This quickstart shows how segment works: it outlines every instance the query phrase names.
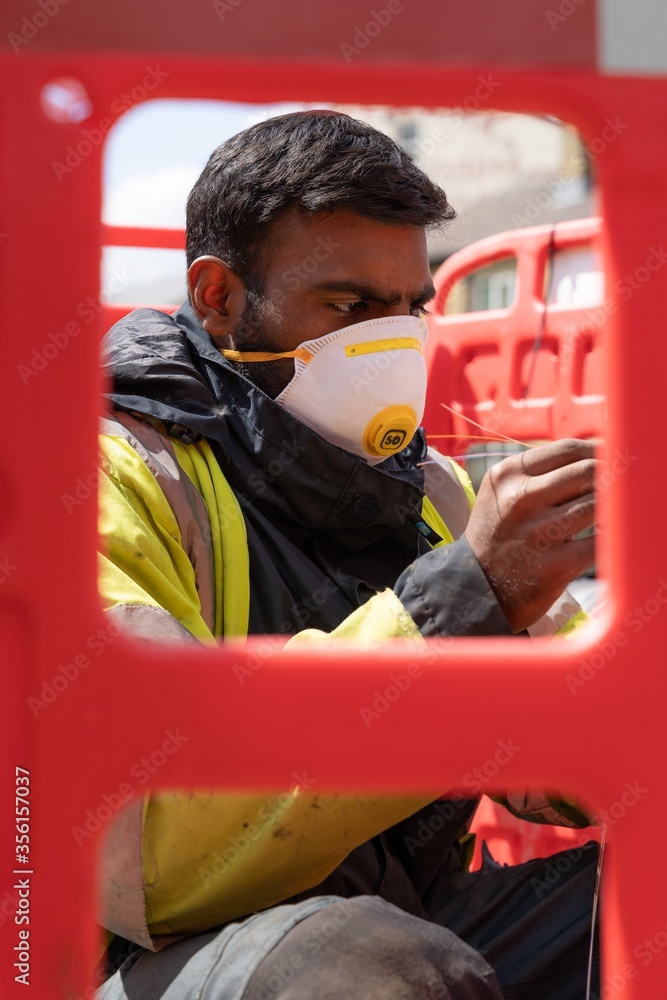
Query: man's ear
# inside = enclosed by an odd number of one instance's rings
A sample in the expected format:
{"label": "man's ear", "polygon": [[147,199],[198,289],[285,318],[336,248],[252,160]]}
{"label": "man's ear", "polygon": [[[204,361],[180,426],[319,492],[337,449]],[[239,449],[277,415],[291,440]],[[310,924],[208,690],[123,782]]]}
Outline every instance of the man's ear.
{"label": "man's ear", "polygon": [[188,284],[191,303],[200,323],[218,347],[234,348],[233,334],[245,308],[246,302],[246,288],[242,280],[230,266],[217,257],[208,255],[197,258],[188,268]]}

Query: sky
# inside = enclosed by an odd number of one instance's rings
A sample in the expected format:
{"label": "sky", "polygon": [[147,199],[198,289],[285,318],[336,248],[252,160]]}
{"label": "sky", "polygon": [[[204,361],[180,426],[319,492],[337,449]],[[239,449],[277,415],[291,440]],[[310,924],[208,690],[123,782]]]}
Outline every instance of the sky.
{"label": "sky", "polygon": [[263,105],[259,106],[227,102],[156,100],[145,102],[133,108],[122,117],[109,134],[105,151],[103,219],[110,224],[179,227],[185,224],[184,208],[187,196],[213,149],[228,138],[257,121],[301,107],[297,104]]}
{"label": "sky", "polygon": [[[303,107],[299,104],[253,105],[219,101],[154,100],[139,104],[122,116],[110,132],[105,147],[103,181],[103,220],[106,224],[174,228],[183,228],[185,224],[185,206],[188,195],[213,150],[228,138],[257,121]],[[103,249],[101,273],[102,299],[111,302],[159,305],[178,304],[185,299],[185,258],[181,251],[107,247]]]}

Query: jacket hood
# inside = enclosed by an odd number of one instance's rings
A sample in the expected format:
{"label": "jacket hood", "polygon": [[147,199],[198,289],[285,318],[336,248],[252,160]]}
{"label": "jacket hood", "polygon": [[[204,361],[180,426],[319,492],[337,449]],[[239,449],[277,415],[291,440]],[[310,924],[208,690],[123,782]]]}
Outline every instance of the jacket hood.
{"label": "jacket hood", "polygon": [[421,430],[405,450],[374,467],[323,439],[245,378],[218,352],[187,302],[174,316],[152,309],[133,310],[110,330],[102,344],[102,369],[113,385],[108,397],[114,407],[165,422],[168,432],[187,443],[201,436],[209,441],[231,486],[272,520],[295,522],[307,529],[322,532],[349,549],[360,549],[392,531],[393,541],[414,550],[417,518],[423,495],[423,474],[416,464],[425,458],[425,442]]}

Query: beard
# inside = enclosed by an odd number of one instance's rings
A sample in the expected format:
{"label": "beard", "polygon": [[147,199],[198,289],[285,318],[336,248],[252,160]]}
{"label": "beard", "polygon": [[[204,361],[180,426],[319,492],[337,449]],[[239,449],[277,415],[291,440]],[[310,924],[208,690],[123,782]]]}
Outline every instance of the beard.
{"label": "beard", "polygon": [[[280,353],[281,329],[272,303],[254,293],[248,293],[246,307],[235,330],[236,349],[240,351],[267,352]],[[289,358],[266,362],[229,361],[237,371],[273,400],[282,392],[294,375],[294,360]]]}

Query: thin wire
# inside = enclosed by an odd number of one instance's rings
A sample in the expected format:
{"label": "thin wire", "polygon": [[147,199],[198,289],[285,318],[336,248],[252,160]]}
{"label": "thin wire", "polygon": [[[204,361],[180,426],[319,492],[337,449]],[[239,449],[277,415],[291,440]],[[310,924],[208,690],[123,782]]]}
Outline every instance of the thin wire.
{"label": "thin wire", "polygon": [[440,406],[444,408],[456,416],[484,431],[488,434],[496,434],[496,439],[509,441],[527,448],[532,446],[513,438],[498,432],[493,432],[481,424],[471,418],[466,416],[441,401]]}
{"label": "thin wire", "polygon": [[532,348],[530,368],[523,396],[524,401],[528,398],[536,368],[537,357],[540,349],[546,323],[547,309],[551,293],[554,269],[553,264],[553,259],[555,248],[555,225],[552,225],[550,236],[550,241],[548,247],[549,275],[548,286],[546,290],[544,306],[535,340]]}
{"label": "thin wire", "polygon": [[[479,458],[498,457],[504,458],[523,453],[519,451],[511,452],[493,452],[467,453],[459,455],[444,456],[455,461],[471,461]],[[440,464],[438,460],[427,460],[423,462],[417,463],[419,468],[428,464]]]}
{"label": "thin wire", "polygon": [[596,919],[597,913],[603,861],[607,830],[607,822],[603,823],[598,862],[593,900],[592,913],[591,932],[588,963],[587,980],[585,1000],[590,1000],[591,996],[592,970]]}
{"label": "thin wire", "polygon": [[[503,437],[495,437],[487,435],[473,435],[465,434],[465,438],[469,440],[496,441],[502,441]],[[428,434],[429,439],[459,439],[463,436],[460,434],[450,433],[452,434]],[[470,419],[465,417],[462,419]],[[460,413],[459,416],[463,416]]]}

